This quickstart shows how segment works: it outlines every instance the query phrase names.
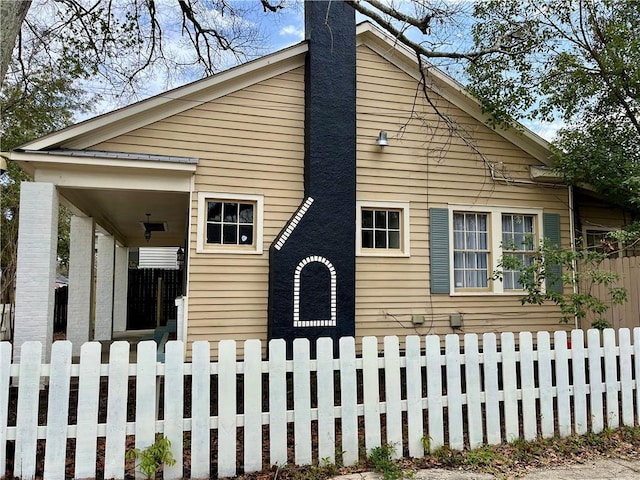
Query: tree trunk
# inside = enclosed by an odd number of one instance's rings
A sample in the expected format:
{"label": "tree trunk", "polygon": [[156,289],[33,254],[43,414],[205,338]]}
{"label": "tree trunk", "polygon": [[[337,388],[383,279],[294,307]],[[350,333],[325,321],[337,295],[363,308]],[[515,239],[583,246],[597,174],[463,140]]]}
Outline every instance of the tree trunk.
{"label": "tree trunk", "polygon": [[28,11],[31,5],[31,0],[0,0],[0,86],[3,83],[11,58],[16,39]]}

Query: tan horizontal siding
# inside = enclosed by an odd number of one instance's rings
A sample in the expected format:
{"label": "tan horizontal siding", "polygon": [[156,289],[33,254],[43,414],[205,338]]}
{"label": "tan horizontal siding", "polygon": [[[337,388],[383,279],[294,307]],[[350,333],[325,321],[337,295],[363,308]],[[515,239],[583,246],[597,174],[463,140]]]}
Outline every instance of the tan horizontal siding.
{"label": "tan horizontal siding", "polygon": [[[562,328],[555,306],[521,306],[518,295],[429,296],[429,208],[456,204],[525,207],[534,207],[561,214],[562,238],[569,239],[568,200],[566,189],[549,188],[531,183],[528,169],[538,161],[433,92],[430,100],[464,132],[466,140],[450,134],[447,126],[417,90],[416,80],[362,45],[357,51],[357,200],[410,201],[411,257],[403,258],[356,257],[356,335],[399,335],[453,332],[449,325],[450,313],[463,313],[463,332],[531,331]],[[106,150],[198,157],[199,162],[194,180],[195,194],[191,205],[188,353],[194,340],[210,340],[214,355],[218,339],[266,339],[268,294],[268,248],[303,200],[304,112],[304,70],[299,68],[209,102],[96,146]],[[264,194],[264,253],[260,255],[196,254],[197,191],[237,194]],[[390,145],[382,149],[374,143],[380,129],[388,132]],[[425,315],[425,324],[413,326],[411,315]],[[494,169],[496,178],[515,183],[491,179],[489,165]]]}
{"label": "tan horizontal siding", "polygon": [[[189,259],[188,356],[193,341],[208,340],[212,342],[212,351],[216,354],[216,342],[223,339],[240,340],[254,338],[266,339],[268,291],[268,247],[303,200],[304,102],[303,69],[300,68],[204,104],[114,139],[97,147],[105,150],[126,151],[198,157],[199,161],[194,180],[195,195],[192,200]],[[200,191],[237,194],[264,194],[264,253],[260,255],[244,255],[196,253],[197,219],[197,195]]]}
{"label": "tan horizontal siding", "polygon": [[[530,181],[529,166],[540,165],[538,161],[435,94],[431,98],[472,141],[473,149],[461,138],[449,135],[447,127],[419,93],[416,98],[416,81],[365,47],[358,47],[358,84],[357,123],[358,127],[357,200],[409,201],[411,213],[411,257],[404,258],[357,257],[356,320],[356,335],[399,335],[454,332],[449,325],[450,313],[463,313],[463,332],[498,332],[566,328],[559,324],[560,316],[555,305],[522,306],[517,295],[490,295],[458,296],[429,294],[429,208],[458,204],[497,206],[534,207],[561,214],[562,238],[569,239],[568,199],[567,190],[542,187]],[[390,145],[381,150],[375,143],[378,130],[388,131]],[[496,176],[527,183],[512,184],[492,180],[487,163],[493,165]],[[424,325],[412,325],[412,315],[424,315]]]}

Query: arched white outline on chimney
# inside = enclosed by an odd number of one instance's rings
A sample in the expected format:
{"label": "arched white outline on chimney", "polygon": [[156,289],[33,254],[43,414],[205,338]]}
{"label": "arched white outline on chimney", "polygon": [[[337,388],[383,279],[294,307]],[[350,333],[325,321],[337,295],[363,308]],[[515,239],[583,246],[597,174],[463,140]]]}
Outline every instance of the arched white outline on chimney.
{"label": "arched white outline on chimney", "polygon": [[[336,270],[329,260],[321,256],[309,256],[301,261],[296,268],[294,276],[294,302],[293,327],[334,327],[337,323],[337,279]],[[330,289],[331,319],[306,320],[300,320],[300,295],[301,273],[304,267],[313,262],[323,263],[328,268],[330,275]]]}

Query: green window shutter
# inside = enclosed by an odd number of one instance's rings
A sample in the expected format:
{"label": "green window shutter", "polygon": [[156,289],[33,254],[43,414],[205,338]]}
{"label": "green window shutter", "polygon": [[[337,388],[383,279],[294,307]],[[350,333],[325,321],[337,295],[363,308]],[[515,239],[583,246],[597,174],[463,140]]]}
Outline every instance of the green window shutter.
{"label": "green window shutter", "polygon": [[[543,235],[548,245],[553,246],[561,246],[560,229],[560,214],[543,213]],[[547,290],[558,293],[563,293],[563,286],[561,280],[552,281],[552,278],[546,278],[546,286]],[[551,277],[556,278],[562,273],[561,266],[556,264],[549,266]]]}
{"label": "green window shutter", "polygon": [[432,294],[443,294],[450,293],[450,271],[449,248],[449,211],[445,208],[430,208],[430,282]]}

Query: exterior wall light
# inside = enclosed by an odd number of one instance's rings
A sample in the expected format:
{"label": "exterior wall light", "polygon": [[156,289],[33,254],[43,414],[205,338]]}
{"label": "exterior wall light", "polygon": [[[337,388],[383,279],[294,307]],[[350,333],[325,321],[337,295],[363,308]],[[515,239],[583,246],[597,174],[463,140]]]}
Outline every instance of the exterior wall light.
{"label": "exterior wall light", "polygon": [[381,147],[387,146],[388,144],[387,132],[385,131],[380,131],[377,140],[376,139],[376,144]]}
{"label": "exterior wall light", "polygon": [[183,248],[179,247],[176,253],[177,263],[178,269],[181,270],[184,268],[185,260],[185,252]]}

